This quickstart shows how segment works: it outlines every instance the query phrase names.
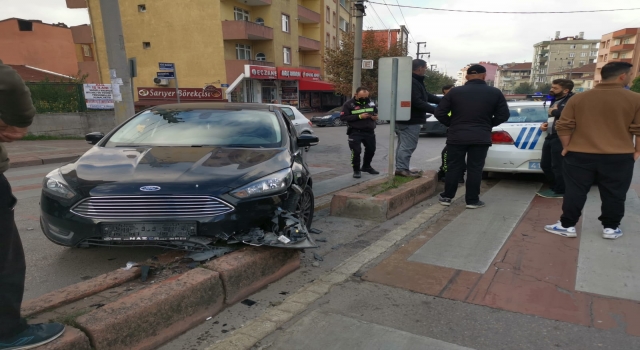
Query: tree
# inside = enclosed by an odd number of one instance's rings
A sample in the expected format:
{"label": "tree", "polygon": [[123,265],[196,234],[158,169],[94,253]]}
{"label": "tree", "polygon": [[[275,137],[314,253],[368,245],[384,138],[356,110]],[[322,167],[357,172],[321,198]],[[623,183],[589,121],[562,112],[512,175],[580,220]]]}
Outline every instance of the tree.
{"label": "tree", "polygon": [[639,76],[634,79],[630,88],[630,90],[635,92],[640,93],[640,76]]}
{"label": "tree", "polygon": [[436,71],[428,69],[425,74],[424,84],[427,90],[428,91],[434,94],[440,94],[443,86],[448,85],[453,85],[457,80],[443,73]]}
{"label": "tree", "polygon": [[527,82],[524,82],[515,88],[514,93],[517,94],[530,94],[534,93],[534,89],[535,90],[532,84]]}
{"label": "tree", "polygon": [[[327,50],[325,56],[324,60],[326,67],[327,80],[334,84],[336,92],[346,96],[350,96],[352,91],[353,69],[354,43],[354,33],[346,34],[339,48]],[[378,60],[382,57],[395,57],[406,56],[406,47],[401,43],[388,47],[385,40],[376,39],[374,32],[366,32],[363,39],[362,58],[366,60],[374,60],[374,69],[363,69],[361,75],[361,85],[369,89],[372,97],[376,96],[378,88]]]}
{"label": "tree", "polygon": [[551,88],[551,84],[547,83],[541,83],[536,87],[535,92],[540,92],[545,95],[549,93],[549,91]]}

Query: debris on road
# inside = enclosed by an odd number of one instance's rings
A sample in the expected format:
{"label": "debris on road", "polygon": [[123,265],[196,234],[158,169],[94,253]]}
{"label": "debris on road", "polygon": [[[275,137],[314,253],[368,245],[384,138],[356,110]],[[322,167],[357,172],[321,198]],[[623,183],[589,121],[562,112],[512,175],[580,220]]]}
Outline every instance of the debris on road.
{"label": "debris on road", "polygon": [[235,250],[235,248],[227,247],[222,247],[214,246],[207,250],[198,252],[194,252],[186,256],[186,258],[191,259],[197,262],[200,262],[210,260],[210,259],[222,256]]}
{"label": "debris on road", "polygon": [[316,238],[315,241],[318,242],[327,242],[327,239],[325,238]]}
{"label": "debris on road", "polygon": [[254,301],[249,299],[246,299],[241,302],[241,303],[245,305],[250,307],[256,304],[257,302]]}
{"label": "debris on road", "polygon": [[319,267],[320,265],[320,263],[316,261],[317,262],[313,262],[312,265],[314,267]]}
{"label": "debris on road", "polygon": [[312,228],[310,231],[310,233],[316,234],[320,234],[324,232],[323,231],[315,228]]}
{"label": "debris on road", "polygon": [[313,255],[315,259],[315,260],[319,261],[323,261],[324,260],[323,257],[318,254],[314,252]]}
{"label": "debris on road", "polygon": [[138,266],[137,263],[133,262],[127,262],[126,266],[123,268],[121,269],[126,270],[131,270],[133,267]]}
{"label": "debris on road", "polygon": [[253,228],[248,231],[239,233],[235,233],[226,239],[228,244],[239,242],[254,246],[270,246],[284,248],[302,249],[307,248],[317,248],[316,244],[310,237],[306,226],[296,213],[290,212],[279,208],[275,211],[269,227],[265,227]]}

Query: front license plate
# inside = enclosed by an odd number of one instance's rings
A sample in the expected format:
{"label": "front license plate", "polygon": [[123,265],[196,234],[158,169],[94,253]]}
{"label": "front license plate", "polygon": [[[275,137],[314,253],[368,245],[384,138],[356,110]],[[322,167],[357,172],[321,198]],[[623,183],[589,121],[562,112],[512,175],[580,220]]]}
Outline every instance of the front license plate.
{"label": "front license plate", "polygon": [[161,241],[186,240],[191,236],[197,235],[197,226],[195,222],[177,223],[152,223],[133,223],[101,224],[101,232],[105,241],[146,241],[157,240]]}
{"label": "front license plate", "polygon": [[539,169],[537,170],[541,169],[540,164],[540,162],[529,162],[529,169]]}

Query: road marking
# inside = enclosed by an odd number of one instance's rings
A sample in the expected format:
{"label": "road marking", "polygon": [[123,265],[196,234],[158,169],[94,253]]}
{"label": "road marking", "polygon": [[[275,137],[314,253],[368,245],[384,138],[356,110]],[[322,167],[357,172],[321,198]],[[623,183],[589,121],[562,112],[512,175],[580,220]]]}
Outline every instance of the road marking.
{"label": "road marking", "polygon": [[[333,286],[343,282],[366,264],[384,253],[398,242],[411,234],[422,225],[438,216],[446,207],[434,204],[423,211],[410,220],[393,230],[371,245],[345,261],[332,270],[313,282],[306,285],[283,301],[281,305],[268,309],[259,317],[249,322],[226,338],[210,346],[206,350],[244,349],[249,350],[259,341],[270,334],[297,315],[301,313],[311,304],[328,293]],[[465,196],[464,189],[460,189],[453,201]]]}
{"label": "road marking", "polygon": [[634,189],[627,193],[625,213],[621,225],[624,235],[616,240],[602,239],[602,226],[598,218],[601,213],[601,203],[599,190],[595,186],[590,192],[585,207],[582,228],[579,232],[580,238],[580,245],[575,289],[580,291],[625,299],[640,301],[640,247],[640,200]]}
{"label": "road marking", "polygon": [[299,349],[312,350],[339,349],[365,349],[370,350],[393,349],[427,349],[450,350],[473,350],[468,348],[424,336],[414,334],[393,328],[363,321],[337,314],[315,310],[297,322],[291,327],[280,334],[272,345],[274,349],[287,350],[295,350]]}
{"label": "road marking", "polygon": [[482,196],[482,200],[487,203],[487,207],[473,210],[466,210],[462,213],[413,254],[408,260],[421,263],[480,273],[485,273],[511,233],[526,211],[540,186],[540,183],[526,183],[502,180]]}

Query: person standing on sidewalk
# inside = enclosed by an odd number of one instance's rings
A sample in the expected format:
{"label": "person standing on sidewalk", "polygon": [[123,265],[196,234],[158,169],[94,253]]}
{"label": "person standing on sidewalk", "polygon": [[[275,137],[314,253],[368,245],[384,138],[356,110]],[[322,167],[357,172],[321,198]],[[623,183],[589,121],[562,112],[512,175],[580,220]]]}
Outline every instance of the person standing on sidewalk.
{"label": "person standing on sidewalk", "polygon": [[467,70],[465,86],[456,87],[443,97],[434,114],[439,121],[449,127],[447,138],[447,160],[448,168],[445,179],[445,191],[440,194],[439,202],[446,206],[450,205],[457,191],[459,180],[465,168],[465,156],[467,173],[466,190],[466,208],[473,209],[484,207],[484,203],[479,198],[482,174],[488,149],[492,143],[491,136],[492,128],[501,124],[509,119],[510,114],[506,100],[502,92],[497,88],[488,86],[485,81],[486,75],[486,68],[478,64],[470,66]]}
{"label": "person standing on sidewalk", "polygon": [[[354,178],[361,178],[361,171],[376,175],[380,173],[371,167],[371,162],[375,154],[376,146],[376,141],[375,132],[377,116],[377,108],[374,102],[369,99],[369,91],[363,87],[357,87],[355,97],[347,101],[343,106],[340,117],[341,120],[348,123],[347,132],[351,157]],[[362,151],[361,146],[364,145],[365,150],[361,169],[360,156]]]}
{"label": "person standing on sidewalk", "polygon": [[591,187],[597,182],[602,203],[602,212],[599,218],[603,226],[603,239],[617,239],[623,235],[620,224],[625,212],[626,196],[631,184],[635,162],[640,156],[640,94],[624,89],[631,81],[632,64],[624,62],[609,62],[601,70],[602,81],[591,90],[575,95],[566,105],[556,125],[556,129],[563,146],[562,154],[564,158],[563,170],[566,189],[562,207],[563,213],[558,223],[545,226],[546,231],[566,237],[577,237],[575,226],[580,217]]}
{"label": "person standing on sidewalk", "polygon": [[7,349],[17,350],[30,348],[48,343],[57,338],[64,332],[64,325],[58,323],[29,325],[21,317],[20,310],[23,296],[26,270],[25,257],[20,237],[14,220],[14,211],[17,201],[13,195],[8,181],[3,174],[9,167],[9,161],[7,152],[2,143],[18,140],[25,136],[35,114],[35,109],[31,100],[30,92],[17,72],[0,62],[0,350]]}
{"label": "person standing on sidewalk", "polygon": [[[447,146],[446,144],[441,153],[441,166],[437,174],[438,178],[438,181],[444,181],[447,170],[448,169],[447,164]],[[446,85],[442,87],[442,92],[445,96],[455,85]],[[464,184],[464,170],[459,182],[460,184]],[[451,111],[447,116],[451,117]]]}
{"label": "person standing on sidewalk", "polygon": [[564,108],[569,100],[575,94],[571,92],[574,86],[573,80],[565,79],[557,79],[552,82],[552,86],[549,93],[552,98],[551,104],[548,112],[549,120],[541,125],[541,130],[549,132],[543,144],[541,161],[540,165],[544,173],[551,185],[550,189],[539,191],[536,195],[547,198],[562,198],[565,192],[565,186],[562,169],[563,159],[561,154],[563,149],[562,144],[557,134],[555,126]]}
{"label": "person standing on sidewalk", "polygon": [[434,113],[435,109],[430,103],[438,104],[442,99],[428,92],[424,84],[424,76],[427,69],[427,65],[426,61],[419,59],[414,59],[412,65],[413,72],[412,77],[411,102],[411,115],[409,121],[396,121],[396,132],[398,139],[396,154],[396,168],[395,175],[406,177],[421,177],[420,171],[414,172],[410,171],[410,161],[413,153],[417,147],[420,134],[421,125],[426,123],[426,113]]}

